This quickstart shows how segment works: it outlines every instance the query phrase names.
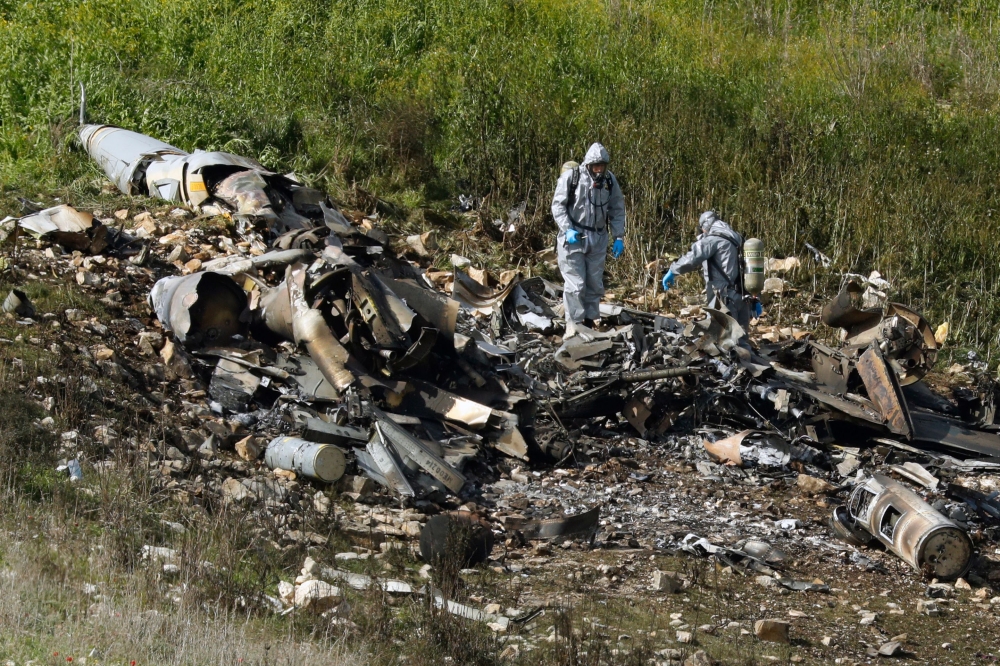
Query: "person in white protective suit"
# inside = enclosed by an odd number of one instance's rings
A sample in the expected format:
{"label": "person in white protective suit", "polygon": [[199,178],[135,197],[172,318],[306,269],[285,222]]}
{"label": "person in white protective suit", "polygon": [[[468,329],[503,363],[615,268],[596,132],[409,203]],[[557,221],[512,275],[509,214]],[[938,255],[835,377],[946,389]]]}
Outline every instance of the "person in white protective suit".
{"label": "person in white protective suit", "polygon": [[[706,301],[709,308],[719,309],[722,304],[745,332],[749,331],[751,299],[746,298],[741,287],[742,271],[740,261],[743,242],[743,237],[717,216],[714,211],[707,211],[700,216],[699,223],[701,233],[686,254],[672,264],[661,282],[665,291],[674,284],[676,276],[702,269],[706,287]],[[754,302],[755,313],[759,316],[760,303]]]}
{"label": "person in white protective suit", "polygon": [[623,196],[617,179],[607,168],[610,159],[608,151],[598,142],[590,146],[581,165],[564,171],[557,183],[551,207],[553,216],[559,229],[556,243],[558,264],[564,280],[564,300],[567,337],[576,334],[577,323],[592,326],[600,316],[599,305],[604,292],[603,275],[610,237],[614,239],[612,249],[613,257],[618,258],[623,254],[626,216]]}

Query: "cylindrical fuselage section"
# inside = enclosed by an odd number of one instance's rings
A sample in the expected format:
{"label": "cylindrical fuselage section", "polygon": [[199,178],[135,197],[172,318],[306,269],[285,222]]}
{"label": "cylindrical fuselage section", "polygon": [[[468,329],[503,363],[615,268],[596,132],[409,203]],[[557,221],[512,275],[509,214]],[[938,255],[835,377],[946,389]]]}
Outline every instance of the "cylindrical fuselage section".
{"label": "cylindrical fuselage section", "polygon": [[965,531],[932,507],[918,495],[899,483],[883,475],[877,474],[855,490],[850,503],[851,512],[858,523],[898,556],[919,571],[926,569],[938,578],[955,578],[965,573],[971,563],[972,543]]}
{"label": "cylindrical fuselage section", "polygon": [[143,161],[144,157],[162,154],[187,155],[187,153],[166,143],[145,135],[109,125],[88,124],[80,128],[79,134],[82,145],[89,155],[99,164],[106,174],[122,192],[129,194],[136,193],[134,186],[136,171]]}

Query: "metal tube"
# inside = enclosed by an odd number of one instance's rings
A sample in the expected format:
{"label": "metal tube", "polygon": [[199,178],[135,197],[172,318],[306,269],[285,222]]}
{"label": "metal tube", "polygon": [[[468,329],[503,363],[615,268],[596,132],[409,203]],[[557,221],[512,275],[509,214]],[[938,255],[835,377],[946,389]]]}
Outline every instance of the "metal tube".
{"label": "metal tube", "polygon": [[967,533],[906,487],[884,475],[877,474],[857,487],[850,497],[848,507],[849,513],[855,524],[871,534],[895,554],[919,571],[927,570],[936,577],[950,579],[962,576],[971,564],[973,545]]}
{"label": "metal tube", "polygon": [[343,451],[333,445],[316,443],[294,437],[282,436],[276,438],[269,443],[265,453],[265,462],[270,469],[278,468],[293,471],[308,477],[331,483],[341,478],[346,468],[346,459]]}
{"label": "metal tube", "polygon": [[669,378],[688,376],[696,373],[695,369],[686,366],[682,367],[653,369],[647,369],[621,373],[620,379],[628,383],[636,383],[646,381]]}
{"label": "metal tube", "polygon": [[292,329],[295,341],[304,345],[326,379],[339,391],[347,389],[355,380],[354,375],[344,367],[350,358],[348,352],[333,335],[320,311],[309,307],[305,299],[303,283],[305,278],[305,270],[301,267],[294,270],[290,278],[286,280],[292,312]]}
{"label": "metal tube", "polygon": [[145,183],[145,170],[152,159],[169,159],[173,156],[187,157],[188,153],[166,143],[145,135],[109,125],[87,124],[81,126],[79,130],[80,141],[87,153],[98,163],[105,173],[124,194],[140,194]]}

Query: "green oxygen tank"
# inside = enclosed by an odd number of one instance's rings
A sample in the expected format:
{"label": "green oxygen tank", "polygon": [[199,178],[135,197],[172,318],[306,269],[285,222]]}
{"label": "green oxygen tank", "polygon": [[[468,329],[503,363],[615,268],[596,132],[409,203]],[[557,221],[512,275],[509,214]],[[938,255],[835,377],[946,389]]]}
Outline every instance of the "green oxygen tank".
{"label": "green oxygen tank", "polygon": [[744,281],[745,288],[750,294],[759,295],[763,289],[765,277],[765,266],[764,245],[762,241],[756,238],[746,239],[744,246],[744,262],[745,266]]}

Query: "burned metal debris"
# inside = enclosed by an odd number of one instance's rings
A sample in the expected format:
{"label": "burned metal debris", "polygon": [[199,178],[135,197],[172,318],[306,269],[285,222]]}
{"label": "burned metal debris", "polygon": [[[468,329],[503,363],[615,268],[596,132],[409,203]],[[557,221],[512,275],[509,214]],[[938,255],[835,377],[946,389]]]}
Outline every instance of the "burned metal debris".
{"label": "burned metal debris", "polygon": [[973,553],[973,544],[964,530],[934,509],[914,492],[884,475],[877,474],[855,488],[847,505],[836,508],[832,521],[835,529],[843,539],[865,546],[873,539],[877,539],[898,556],[919,571],[926,569],[936,578],[953,579],[963,575],[970,565]]}
{"label": "burned metal debris", "polygon": [[[227,214],[239,222],[227,254],[204,262],[188,275],[161,277],[149,297],[161,325],[205,367],[213,411],[265,431],[279,422],[282,435],[267,446],[266,466],[331,483],[347,471],[375,481],[389,497],[433,513],[471,500],[481,507],[497,502],[496,482],[522,476],[521,467],[582,469],[589,463],[621,459],[629,441],[676,450],[680,439],[696,433],[701,446],[689,449],[704,477],[723,479],[816,478],[812,494],[830,495],[837,533],[856,545],[879,542],[908,563],[943,578],[964,573],[973,550],[965,529],[887,477],[859,477],[861,451],[881,446],[904,479],[925,481],[905,464],[974,457],[1000,458],[995,383],[986,381],[979,392],[946,397],[935,394],[921,381],[935,362],[938,346],[930,327],[920,315],[899,304],[865,309],[860,287],[852,282],[822,311],[825,324],[843,329],[842,344],[834,348],[808,338],[763,344],[751,351],[738,346],[745,331],[724,312],[695,307],[678,319],[604,303],[600,325],[564,339],[560,285],[514,274],[501,286],[462,270],[432,271],[399,257],[371,219],[346,217],[322,194],[245,158],[225,153],[189,153],[136,133],[103,125],[85,125],[79,134],[86,149],[123,192],[157,196],[209,214]],[[601,507],[579,501],[567,515],[521,516],[494,526],[527,540],[592,540],[601,523]],[[708,540],[661,538],[664,546],[771,569],[776,563],[751,549],[714,547]],[[988,517],[996,503],[954,491]],[[643,479],[642,472],[620,469],[629,479]],[[422,258],[433,243],[421,240]]]}

